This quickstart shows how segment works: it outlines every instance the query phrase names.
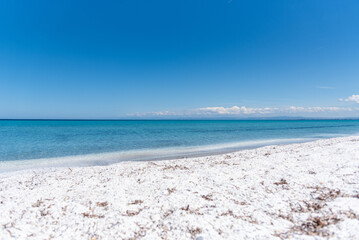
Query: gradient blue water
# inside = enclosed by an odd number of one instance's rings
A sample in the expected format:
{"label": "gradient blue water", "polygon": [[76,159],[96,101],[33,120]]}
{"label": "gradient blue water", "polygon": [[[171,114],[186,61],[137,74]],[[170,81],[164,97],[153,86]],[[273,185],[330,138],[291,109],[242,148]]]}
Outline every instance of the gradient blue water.
{"label": "gradient blue water", "polygon": [[[351,135],[359,133],[359,120],[270,120],[210,121],[182,121],[178,120],[162,121],[69,121],[53,120],[49,121],[39,120],[0,120],[0,161],[13,161],[29,159],[39,159],[79,155],[129,151],[133,153],[139,150],[167,149],[166,152],[177,149],[176,155],[181,155],[180,147],[204,146],[221,144],[224,149],[226,144],[248,142],[245,146],[249,147],[263,140],[288,139],[302,139],[307,140],[339,136]],[[164,154],[159,151],[159,155]]]}

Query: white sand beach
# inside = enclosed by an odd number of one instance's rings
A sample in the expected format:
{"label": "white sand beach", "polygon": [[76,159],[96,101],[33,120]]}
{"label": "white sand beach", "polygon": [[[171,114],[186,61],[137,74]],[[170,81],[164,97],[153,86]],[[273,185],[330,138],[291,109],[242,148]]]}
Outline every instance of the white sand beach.
{"label": "white sand beach", "polygon": [[346,137],[329,139],[297,144],[264,147],[256,149],[239,151],[234,153],[204,157],[150,162],[124,162],[107,166],[43,170],[32,173],[22,173],[0,179],[0,239],[171,239],[286,239],[359,239],[359,137]]}

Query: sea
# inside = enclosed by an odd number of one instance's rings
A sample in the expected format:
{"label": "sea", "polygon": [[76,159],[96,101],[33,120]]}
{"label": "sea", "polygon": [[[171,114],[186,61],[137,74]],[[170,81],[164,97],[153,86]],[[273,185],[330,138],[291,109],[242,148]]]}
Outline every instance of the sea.
{"label": "sea", "polygon": [[41,168],[66,167],[105,165],[126,161],[142,161],[192,157],[223,153],[269,145],[296,143],[311,141],[319,139],[355,135],[359,135],[359,120],[0,120],[0,173]]}

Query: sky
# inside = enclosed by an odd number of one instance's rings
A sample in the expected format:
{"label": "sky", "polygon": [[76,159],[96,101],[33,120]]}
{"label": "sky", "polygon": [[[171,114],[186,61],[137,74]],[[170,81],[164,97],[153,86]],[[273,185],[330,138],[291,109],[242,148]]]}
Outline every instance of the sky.
{"label": "sky", "polygon": [[18,0],[14,1],[0,1],[0,118],[61,118],[110,119],[133,118],[236,118],[293,116],[316,117],[359,117],[359,1],[353,0],[272,0],[188,0],[172,1],[164,0],[78,1]]}

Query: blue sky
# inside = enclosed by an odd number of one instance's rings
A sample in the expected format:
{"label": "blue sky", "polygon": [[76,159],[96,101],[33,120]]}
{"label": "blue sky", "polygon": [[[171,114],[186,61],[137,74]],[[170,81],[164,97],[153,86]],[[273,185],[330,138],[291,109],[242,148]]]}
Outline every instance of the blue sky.
{"label": "blue sky", "polygon": [[294,1],[222,0],[141,1],[137,0],[107,1],[19,1],[0,1],[0,118],[194,118],[228,116],[235,118],[277,116],[342,117],[359,117],[359,1],[303,0]]}

